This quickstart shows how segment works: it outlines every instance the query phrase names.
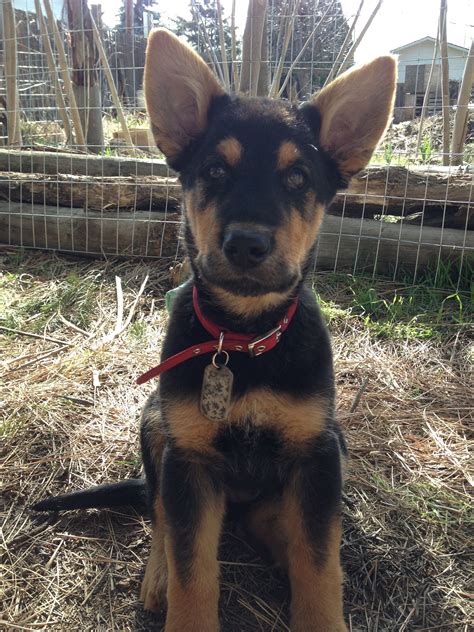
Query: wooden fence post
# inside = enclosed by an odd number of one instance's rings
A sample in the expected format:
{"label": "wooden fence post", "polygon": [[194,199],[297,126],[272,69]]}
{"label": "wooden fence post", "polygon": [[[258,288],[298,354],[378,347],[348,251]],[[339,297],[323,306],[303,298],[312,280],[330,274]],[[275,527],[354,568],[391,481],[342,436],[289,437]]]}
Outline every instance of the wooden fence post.
{"label": "wooden fence post", "polygon": [[439,33],[440,39],[441,64],[442,86],[442,104],[443,126],[443,149],[442,162],[444,166],[449,166],[449,141],[450,137],[449,84],[449,66],[447,40],[447,0],[441,0],[440,7],[440,20],[439,18],[440,29]]}
{"label": "wooden fence post", "polygon": [[17,47],[14,10],[11,0],[2,0],[4,40],[4,51],[6,83],[7,120],[8,128],[8,144],[12,146],[21,144],[20,114],[18,88],[17,83]]}
{"label": "wooden fence post", "polygon": [[469,101],[474,81],[474,40],[472,40],[464,71],[456,109],[453,134],[451,150],[451,165],[458,165],[462,163],[464,142],[465,142],[468,117],[468,109]]}
{"label": "wooden fence post", "polygon": [[90,11],[86,0],[67,0],[67,6],[72,55],[72,66],[71,75],[74,92],[88,149],[97,154],[103,149],[104,141],[102,119],[102,112],[101,93],[98,74],[98,53],[95,44]]}
{"label": "wooden fence post", "polygon": [[59,60],[60,73],[64,83],[65,91],[68,97],[75,134],[76,143],[80,148],[85,149],[85,140],[81,121],[69,73],[67,60],[62,39],[51,7],[50,0],[43,0],[50,27],[52,29]]}

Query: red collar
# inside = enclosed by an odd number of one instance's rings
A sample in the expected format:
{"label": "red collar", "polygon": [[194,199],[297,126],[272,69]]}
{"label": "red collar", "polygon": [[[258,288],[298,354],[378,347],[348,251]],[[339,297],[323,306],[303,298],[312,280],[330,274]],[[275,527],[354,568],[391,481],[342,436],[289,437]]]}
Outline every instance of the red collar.
{"label": "red collar", "polygon": [[136,380],[136,384],[141,384],[196,356],[219,351],[234,351],[248,353],[251,358],[261,355],[273,349],[278,343],[282,334],[289,326],[296,311],[298,299],[293,300],[285,315],[274,328],[262,335],[234,333],[214,323],[205,317],[199,305],[196,286],[193,290],[193,304],[196,315],[204,329],[214,338],[187,348],[163,361],[143,374]]}

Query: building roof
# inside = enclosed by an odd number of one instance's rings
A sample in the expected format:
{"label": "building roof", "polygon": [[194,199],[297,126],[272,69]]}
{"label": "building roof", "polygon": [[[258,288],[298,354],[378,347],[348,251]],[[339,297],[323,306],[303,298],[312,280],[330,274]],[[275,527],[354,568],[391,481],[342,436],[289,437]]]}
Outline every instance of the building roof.
{"label": "building roof", "polygon": [[[435,43],[436,39],[430,36],[427,36],[401,46],[396,48],[391,51],[393,53],[398,53],[406,49],[424,42],[428,42]],[[448,42],[447,44],[448,46],[468,53],[468,48],[467,48]]]}

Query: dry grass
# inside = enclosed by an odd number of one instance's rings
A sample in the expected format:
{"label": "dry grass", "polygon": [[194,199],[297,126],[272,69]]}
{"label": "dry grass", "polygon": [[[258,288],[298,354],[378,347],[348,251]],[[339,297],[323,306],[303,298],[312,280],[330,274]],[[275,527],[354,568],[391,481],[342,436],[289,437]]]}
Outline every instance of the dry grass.
{"label": "dry grass", "polygon": [[[136,515],[109,511],[47,516],[33,514],[27,506],[46,494],[137,475],[140,467],[137,451],[139,411],[153,385],[137,388],[133,380],[143,369],[156,363],[166,320],[163,295],[169,285],[168,262],[150,264],[77,260],[35,253],[19,257],[13,250],[0,251],[0,326],[40,335],[38,338],[0,330],[2,460],[0,476],[3,487],[1,543],[2,552],[0,629],[10,630],[145,630],[163,619],[144,616],[137,597],[150,539],[150,523]],[[346,491],[343,557],[346,574],[346,608],[351,630],[378,631],[438,630],[467,631],[474,616],[469,600],[469,546],[472,528],[469,500],[469,423],[472,412],[472,386],[469,382],[473,351],[467,324],[445,326],[434,336],[383,337],[348,310],[349,293],[337,285],[325,288],[324,277],[319,289],[327,303],[335,351],[340,416],[347,433],[352,459]],[[287,631],[288,588],[284,576],[267,566],[229,527],[222,548],[222,631]],[[149,279],[128,327],[118,335],[115,274],[122,280],[125,320],[147,273]],[[354,412],[349,412],[358,393],[361,399]],[[383,290],[388,294],[394,289],[388,283]]]}

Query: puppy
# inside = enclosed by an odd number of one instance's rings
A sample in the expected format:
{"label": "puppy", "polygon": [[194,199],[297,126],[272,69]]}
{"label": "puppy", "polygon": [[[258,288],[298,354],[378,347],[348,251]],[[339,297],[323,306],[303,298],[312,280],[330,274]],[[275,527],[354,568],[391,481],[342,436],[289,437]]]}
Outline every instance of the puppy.
{"label": "puppy", "polygon": [[391,117],[395,89],[396,61],[390,56],[380,57],[339,77],[299,108],[283,101],[227,95],[199,55],[169,32],[160,28],[149,36],[145,72],[145,96],[155,142],[180,177],[183,193],[185,243],[194,275],[177,293],[162,351],[162,363],[139,378],[139,383],[160,375],[158,387],[147,402],[142,416],[141,443],[146,482],[131,481],[41,502],[36,509],[60,509],[134,502],[146,491],[153,522],[153,538],[141,594],[146,609],[155,610],[167,603],[166,632],[217,632],[219,587],[218,546],[226,509],[232,503],[251,537],[260,543],[288,573],[291,589],[291,632],[341,632],[345,630],[340,559],[342,466],[346,457],[345,442],[334,412],[335,391],[330,340],[312,291],[303,284],[311,265],[316,238],[326,209],[337,191],[346,187],[351,176],[366,166]]}

